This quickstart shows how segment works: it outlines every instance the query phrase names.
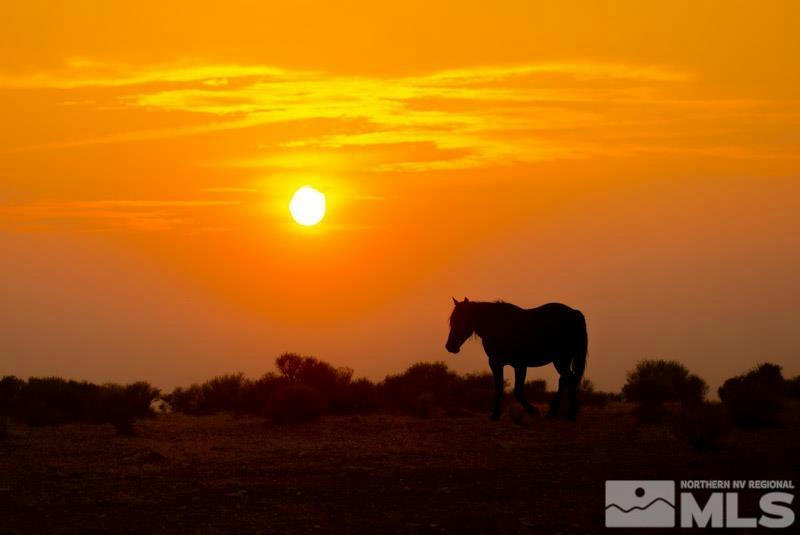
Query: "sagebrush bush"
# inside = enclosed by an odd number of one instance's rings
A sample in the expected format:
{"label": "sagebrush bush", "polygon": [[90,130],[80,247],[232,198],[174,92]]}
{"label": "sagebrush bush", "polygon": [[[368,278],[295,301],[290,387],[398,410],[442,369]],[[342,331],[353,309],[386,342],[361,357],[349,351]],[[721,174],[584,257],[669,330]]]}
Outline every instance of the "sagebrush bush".
{"label": "sagebrush bush", "polygon": [[202,411],[210,412],[221,411],[233,411],[238,412],[243,410],[242,403],[247,382],[242,373],[233,374],[218,376],[211,379],[202,384],[200,403]]}
{"label": "sagebrush bush", "polygon": [[373,412],[379,408],[378,387],[368,379],[362,378],[351,382],[342,384],[340,388],[334,395],[329,404],[331,411],[345,414]]}
{"label": "sagebrush bush", "polygon": [[532,403],[548,403],[553,396],[553,393],[547,391],[547,385],[545,380],[539,379],[528,381],[525,383],[524,390],[525,396],[528,401]]}
{"label": "sagebrush bush", "polygon": [[201,400],[202,394],[201,386],[193,384],[187,388],[177,387],[169,394],[164,396],[164,398],[170,406],[173,411],[194,415],[199,415],[203,413],[203,404]]}
{"label": "sagebrush bush", "polygon": [[10,416],[17,413],[22,391],[26,384],[24,381],[14,376],[5,376],[0,381],[0,415]]}
{"label": "sagebrush bush", "polygon": [[782,376],[780,366],[764,362],[745,374],[728,379],[718,390],[719,397],[727,408],[736,424],[742,426],[758,426],[773,425],[779,422],[779,415],[787,390],[787,386]]}
{"label": "sagebrush bush", "polygon": [[34,426],[53,425],[76,421],[116,424],[124,419],[132,423],[135,419],[153,416],[152,402],[159,398],[160,392],[145,382],[141,382],[124,385],[113,384],[97,385],[84,381],[80,382],[56,377],[31,378],[26,382],[13,377],[5,377],[0,382],[0,414],[14,417]]}
{"label": "sagebrush bush", "polygon": [[585,377],[580,383],[578,396],[580,405],[592,406],[600,408],[604,408],[609,401],[619,401],[620,395],[597,390],[592,381]]}
{"label": "sagebrush bush", "polygon": [[708,388],[704,380],[697,376],[690,373],[686,367],[677,361],[655,360],[644,360],[639,362],[633,371],[628,373],[627,380],[622,391],[626,399],[642,403],[662,403],[666,401],[676,401],[684,403],[699,403],[703,401],[706,395]]}
{"label": "sagebrush bush", "polygon": [[459,377],[442,362],[435,363],[416,363],[400,374],[387,376],[380,385],[382,402],[384,406],[391,410],[415,414],[419,414],[422,406],[435,406],[443,408],[449,408],[455,404],[453,394],[458,391]]}
{"label": "sagebrush bush", "polygon": [[731,427],[730,417],[725,407],[720,402],[703,402],[705,403],[683,406],[678,423],[678,431],[695,449],[716,449],[720,447],[721,440]]}
{"label": "sagebrush bush", "polygon": [[323,397],[317,389],[305,385],[295,384],[280,387],[272,396],[266,407],[266,414],[276,423],[295,423],[314,422],[319,420],[325,408]]}
{"label": "sagebrush bush", "polygon": [[626,383],[623,388],[622,392],[626,399],[637,403],[637,413],[641,422],[646,423],[659,421],[665,413],[664,403],[669,401],[678,402],[685,405],[699,404],[704,401],[708,388],[704,380],[697,376],[690,373],[688,369],[677,361],[655,360],[644,360],[639,362],[634,370],[628,373]]}
{"label": "sagebrush bush", "polygon": [[241,395],[242,405],[245,411],[254,414],[262,414],[267,404],[277,390],[289,384],[287,379],[274,373],[270,372],[265,374],[255,381],[248,381],[244,383],[243,390]]}
{"label": "sagebrush bush", "polygon": [[491,405],[494,394],[494,380],[492,374],[487,372],[481,372],[479,373],[471,373],[460,377],[458,395],[460,408],[476,411],[487,411]]}
{"label": "sagebrush bush", "polygon": [[785,392],[786,396],[795,399],[800,399],[800,376],[795,376],[794,378],[786,380],[785,385]]}

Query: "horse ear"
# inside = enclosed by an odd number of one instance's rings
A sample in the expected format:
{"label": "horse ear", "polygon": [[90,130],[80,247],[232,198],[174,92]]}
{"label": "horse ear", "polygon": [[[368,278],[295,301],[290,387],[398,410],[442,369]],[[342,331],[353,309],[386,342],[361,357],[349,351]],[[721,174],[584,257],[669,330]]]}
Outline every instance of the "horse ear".
{"label": "horse ear", "polygon": [[465,303],[469,302],[469,301],[467,297],[465,297],[464,300]]}
{"label": "horse ear", "polygon": [[454,305],[456,305],[460,303],[453,297],[451,297],[453,301]]}

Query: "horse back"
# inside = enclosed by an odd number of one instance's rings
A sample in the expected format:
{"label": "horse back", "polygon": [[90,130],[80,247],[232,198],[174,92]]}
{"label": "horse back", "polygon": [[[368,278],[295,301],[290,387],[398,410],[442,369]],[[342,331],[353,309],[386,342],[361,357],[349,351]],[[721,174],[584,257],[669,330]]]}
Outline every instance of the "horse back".
{"label": "horse back", "polygon": [[541,306],[525,310],[525,318],[523,330],[535,339],[541,343],[553,343],[560,344],[566,342],[571,342],[585,335],[586,326],[583,314],[578,310],[561,303],[549,303]]}

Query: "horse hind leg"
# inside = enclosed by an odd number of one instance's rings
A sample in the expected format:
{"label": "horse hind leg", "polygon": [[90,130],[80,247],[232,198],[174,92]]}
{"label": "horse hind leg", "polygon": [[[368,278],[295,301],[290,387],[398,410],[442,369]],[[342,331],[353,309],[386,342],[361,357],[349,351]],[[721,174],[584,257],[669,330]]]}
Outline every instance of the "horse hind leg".
{"label": "horse hind leg", "polygon": [[577,398],[577,394],[578,384],[580,380],[580,377],[573,375],[567,379],[568,384],[569,404],[567,418],[572,421],[576,421],[578,409]]}
{"label": "horse hind leg", "polygon": [[578,409],[577,396],[577,391],[579,383],[581,379],[581,374],[573,371],[570,365],[570,359],[558,359],[555,363],[557,369],[560,375],[559,382],[559,389],[554,400],[555,410],[551,404],[551,411],[556,414],[561,396],[565,388],[568,392],[568,401],[567,418],[572,421],[576,421]]}
{"label": "horse hind leg", "polygon": [[529,403],[525,396],[524,390],[527,368],[527,366],[518,366],[514,368],[515,370],[515,374],[514,397],[523,407],[528,414],[532,416],[539,416],[539,410],[534,406]]}
{"label": "horse hind leg", "polygon": [[557,417],[560,405],[561,398],[567,384],[567,379],[564,375],[560,375],[558,383],[558,389],[551,401],[549,409],[547,415],[548,418],[553,419]]}
{"label": "horse hind leg", "polygon": [[493,409],[489,419],[496,421],[500,418],[502,410],[502,402],[504,390],[503,365],[499,363],[490,361],[490,366],[493,376],[495,394],[494,392]]}
{"label": "horse hind leg", "polygon": [[569,388],[569,378],[571,374],[569,367],[569,362],[561,358],[556,358],[553,362],[556,369],[559,374],[558,389],[551,401],[549,410],[547,414],[548,418],[552,419],[557,417],[560,405],[561,399],[565,390]]}

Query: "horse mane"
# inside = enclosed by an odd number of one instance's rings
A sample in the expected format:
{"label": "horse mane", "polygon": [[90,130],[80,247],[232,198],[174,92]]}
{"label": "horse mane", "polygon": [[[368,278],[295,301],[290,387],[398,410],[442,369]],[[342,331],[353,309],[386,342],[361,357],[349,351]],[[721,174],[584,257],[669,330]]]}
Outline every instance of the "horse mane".
{"label": "horse mane", "polygon": [[[511,313],[523,310],[521,307],[501,300],[497,300],[493,301],[471,301],[468,303],[475,312],[483,314],[488,313],[495,315],[505,313]],[[453,317],[455,313],[455,306],[449,318],[449,325],[452,326]]]}

